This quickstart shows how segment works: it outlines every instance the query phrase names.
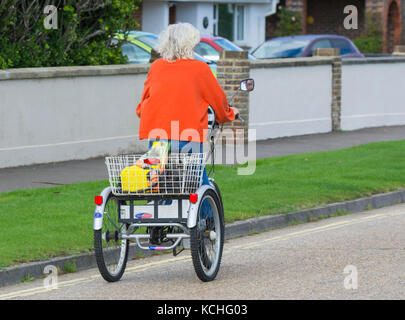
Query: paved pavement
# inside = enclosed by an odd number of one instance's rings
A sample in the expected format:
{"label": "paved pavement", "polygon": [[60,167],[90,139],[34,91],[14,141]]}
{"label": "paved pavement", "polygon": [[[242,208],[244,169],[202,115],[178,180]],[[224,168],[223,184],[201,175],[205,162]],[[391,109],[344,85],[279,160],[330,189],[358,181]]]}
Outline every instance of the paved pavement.
{"label": "paved pavement", "polygon": [[[326,133],[266,140],[257,142],[256,153],[256,158],[262,158],[307,152],[313,152],[340,149],[371,142],[396,140],[405,139],[405,126],[395,126],[393,127],[387,127],[371,128],[354,131]],[[107,177],[107,171],[104,162],[104,157],[94,159],[62,162],[21,167],[0,169],[0,192],[6,192],[11,190],[53,186],[73,183],[106,179]]]}
{"label": "paved pavement", "polygon": [[223,259],[220,271],[215,281],[203,284],[194,273],[189,251],[185,251],[178,256],[164,255],[130,261],[121,282],[108,283],[103,280],[96,269],[66,275],[58,276],[58,289],[46,290],[41,279],[8,287],[0,288],[0,299],[180,299],[240,299],[405,299],[405,203],[394,206],[298,225],[231,240],[225,243]]}

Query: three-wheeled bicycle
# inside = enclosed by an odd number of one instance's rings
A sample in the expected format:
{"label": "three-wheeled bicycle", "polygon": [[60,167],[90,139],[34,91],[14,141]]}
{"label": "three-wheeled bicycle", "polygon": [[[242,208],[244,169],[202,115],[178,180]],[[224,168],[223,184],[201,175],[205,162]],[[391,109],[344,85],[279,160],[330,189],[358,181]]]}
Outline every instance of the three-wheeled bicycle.
{"label": "three-wheeled bicycle", "polygon": [[[201,152],[169,152],[164,158],[126,155],[106,157],[110,186],[105,188],[95,199],[96,205],[93,224],[94,234],[94,245],[97,264],[102,277],[109,282],[119,281],[126,268],[130,241],[134,241],[141,250],[173,250],[173,254],[177,255],[185,248],[190,248],[195,272],[201,281],[214,281],[220,266],[224,242],[224,210],[220,190],[214,181],[214,177],[210,177],[207,184],[202,183],[206,160],[210,158],[214,168],[216,132],[219,128],[213,109],[208,107],[208,120],[210,149],[207,155]],[[252,91],[254,87],[253,78],[241,81],[239,89],[230,100],[240,91]],[[243,120],[238,114],[238,119]]]}

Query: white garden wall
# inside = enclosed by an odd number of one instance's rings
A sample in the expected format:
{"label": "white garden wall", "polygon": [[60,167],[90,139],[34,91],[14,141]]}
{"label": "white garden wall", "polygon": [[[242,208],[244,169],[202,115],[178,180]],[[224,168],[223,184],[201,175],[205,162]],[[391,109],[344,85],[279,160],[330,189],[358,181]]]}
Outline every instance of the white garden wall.
{"label": "white garden wall", "polygon": [[256,129],[256,136],[257,140],[281,137],[327,132],[331,131],[331,112],[332,78],[331,60],[322,58],[298,59],[253,62],[251,68],[251,78],[255,79],[255,90],[250,94],[249,117],[249,129]]}
{"label": "white garden wall", "polygon": [[344,62],[342,69],[342,97],[341,120],[341,126],[343,130],[353,130],[368,127],[403,125],[405,124],[405,101],[404,97],[405,89],[405,61],[402,59],[389,58],[391,59],[373,59],[350,61]]}
{"label": "white garden wall", "polygon": [[61,68],[41,68],[0,71],[0,167],[7,167],[94,157],[109,154],[132,152],[138,152],[145,149],[144,144],[138,142],[139,120],[135,112],[137,104],[140,100],[148,66],[120,66]]}

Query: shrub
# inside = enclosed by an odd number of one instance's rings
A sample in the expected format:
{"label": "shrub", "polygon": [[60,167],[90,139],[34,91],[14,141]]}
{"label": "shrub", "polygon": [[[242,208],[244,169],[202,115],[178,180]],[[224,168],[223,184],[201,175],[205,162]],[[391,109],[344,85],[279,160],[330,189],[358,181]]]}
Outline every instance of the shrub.
{"label": "shrub", "polygon": [[383,33],[381,29],[381,20],[380,16],[369,12],[366,16],[366,28],[364,32],[357,38],[352,41],[358,48],[362,53],[381,53],[383,49]]}
{"label": "shrub", "polygon": [[[133,13],[137,8],[137,0],[57,0],[53,1],[45,0],[34,1],[28,0],[3,0],[0,9],[0,68],[42,67],[53,66],[86,65],[118,64],[126,62],[126,58],[122,55],[120,43],[115,47],[110,47],[109,42],[112,36],[118,31],[125,31],[135,29],[138,25],[132,17]],[[44,7],[49,4],[53,4],[58,8],[57,29],[46,29],[43,22],[47,16],[44,12]]]}
{"label": "shrub", "polygon": [[279,37],[284,36],[290,36],[295,35],[302,34],[303,31],[302,26],[302,20],[301,15],[300,13],[287,10],[285,8],[281,8],[279,15],[280,21],[277,23],[277,27],[275,31],[275,35]]}

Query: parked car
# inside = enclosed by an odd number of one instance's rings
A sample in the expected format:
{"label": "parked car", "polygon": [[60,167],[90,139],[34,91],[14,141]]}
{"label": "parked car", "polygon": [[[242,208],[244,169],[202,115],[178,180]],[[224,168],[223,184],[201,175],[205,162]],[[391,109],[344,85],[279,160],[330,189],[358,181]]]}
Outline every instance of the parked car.
{"label": "parked car", "polygon": [[258,59],[281,58],[306,57],[312,56],[315,49],[318,48],[335,48],[340,49],[340,55],[344,58],[363,58],[365,57],[353,43],[351,40],[345,37],[336,35],[300,35],[298,36],[291,36],[271,39],[263,43],[255,49],[252,53],[253,56]]}
{"label": "parked car", "polygon": [[[206,59],[213,61],[218,61],[220,54],[220,52],[224,50],[231,51],[244,51],[244,50],[225,38],[216,36],[202,36],[199,43],[196,47],[195,51]],[[252,55],[248,55],[249,60],[253,60],[255,59]]]}
{"label": "parked car", "polygon": [[[127,56],[129,63],[148,63],[151,57],[152,48],[156,46],[158,40],[158,36],[156,34],[139,31],[130,31],[128,35],[127,40],[121,46],[123,54]],[[216,76],[217,65],[214,61],[208,60],[201,56],[195,52],[194,55],[194,59],[201,60],[209,65],[214,75]],[[124,34],[118,33],[115,37],[115,43],[118,39],[123,40],[124,38]]]}

